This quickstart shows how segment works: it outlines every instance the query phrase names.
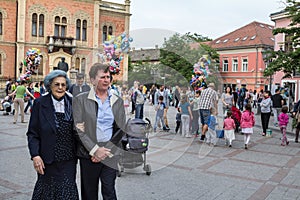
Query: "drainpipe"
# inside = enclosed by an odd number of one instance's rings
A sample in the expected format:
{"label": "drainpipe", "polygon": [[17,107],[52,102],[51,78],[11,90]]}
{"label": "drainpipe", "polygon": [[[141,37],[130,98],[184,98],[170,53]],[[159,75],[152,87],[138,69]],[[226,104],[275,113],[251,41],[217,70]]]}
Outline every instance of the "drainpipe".
{"label": "drainpipe", "polygon": [[18,63],[17,56],[17,44],[18,40],[17,42],[18,27],[18,0],[16,0],[16,26],[15,41],[15,66],[14,79],[17,80],[17,72],[18,68],[17,67]]}
{"label": "drainpipe", "polygon": [[256,64],[255,77],[255,88],[257,84],[258,74],[258,46],[256,46]]}

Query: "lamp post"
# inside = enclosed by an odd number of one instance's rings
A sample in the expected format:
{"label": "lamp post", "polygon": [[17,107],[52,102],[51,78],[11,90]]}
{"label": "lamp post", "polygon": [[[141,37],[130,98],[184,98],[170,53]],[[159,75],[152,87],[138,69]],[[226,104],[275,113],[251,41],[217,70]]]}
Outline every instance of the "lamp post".
{"label": "lamp post", "polygon": [[[271,61],[272,63],[272,59],[270,57],[271,55],[270,50],[272,49],[267,49],[264,51],[262,51],[263,57],[263,59],[265,63],[265,67],[266,69]],[[270,75],[269,80],[269,90],[271,93],[272,87],[272,75]]]}
{"label": "lamp post", "polygon": [[165,85],[165,78],[167,77],[162,77],[160,78],[164,80],[164,87]]}

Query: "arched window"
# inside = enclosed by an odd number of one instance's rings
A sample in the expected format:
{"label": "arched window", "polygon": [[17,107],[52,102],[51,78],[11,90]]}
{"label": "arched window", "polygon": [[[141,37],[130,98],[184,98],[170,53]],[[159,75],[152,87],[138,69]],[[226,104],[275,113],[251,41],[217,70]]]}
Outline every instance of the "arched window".
{"label": "arched window", "polygon": [[61,20],[59,16],[56,16],[55,19],[54,35],[55,36],[66,37],[67,25],[67,21],[66,17],[62,17],[62,18]]}
{"label": "arched window", "polygon": [[107,26],[103,26],[103,42],[107,40]]}
{"label": "arched window", "polygon": [[113,35],[113,30],[112,26],[109,26],[108,34],[111,35]]}
{"label": "arched window", "polygon": [[40,64],[38,68],[38,75],[43,75],[43,57],[44,56],[40,55]]}
{"label": "arched window", "polygon": [[60,32],[59,33],[60,25],[60,17],[56,16],[55,19],[55,25],[54,32],[54,36],[59,36]]}
{"label": "arched window", "polygon": [[2,31],[3,27],[3,19],[2,12],[0,12],[0,35],[4,34],[3,33]]}
{"label": "arched window", "polygon": [[80,58],[77,57],[75,61],[75,71],[76,69],[79,73],[80,63]]}
{"label": "arched window", "polygon": [[44,36],[44,16],[45,15],[41,14],[39,16],[39,36]]}
{"label": "arched window", "polygon": [[81,38],[81,32],[80,34],[81,30],[81,21],[82,20],[78,19],[76,21],[76,40],[80,40]]}
{"label": "arched window", "polygon": [[32,36],[37,36],[37,14],[35,13],[33,14],[32,15]]}
{"label": "arched window", "polygon": [[87,21],[85,20],[83,20],[82,31],[82,41],[86,41],[87,39]]}
{"label": "arched window", "polygon": [[66,17],[64,17],[62,18],[61,33],[61,37],[66,37],[66,33],[67,21]]}
{"label": "arched window", "polygon": [[81,61],[81,73],[85,74],[86,64],[86,60],[84,57]]}

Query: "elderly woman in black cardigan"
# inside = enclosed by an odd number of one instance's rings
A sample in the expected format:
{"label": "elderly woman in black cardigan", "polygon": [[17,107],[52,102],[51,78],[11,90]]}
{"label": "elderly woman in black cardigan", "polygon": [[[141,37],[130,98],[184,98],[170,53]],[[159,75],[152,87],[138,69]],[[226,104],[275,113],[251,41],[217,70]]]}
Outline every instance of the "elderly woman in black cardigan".
{"label": "elderly woman in black cardigan", "polygon": [[35,171],[36,170],[38,178],[34,189],[32,199],[41,200],[39,199],[74,200],[79,199],[76,182],[76,166],[77,162],[75,148],[75,135],[73,126],[72,105],[72,97],[66,92],[70,85],[70,81],[64,71],[60,70],[54,70],[46,76],[44,81],[46,89],[49,93],[35,100],[33,106],[27,133],[29,150]]}

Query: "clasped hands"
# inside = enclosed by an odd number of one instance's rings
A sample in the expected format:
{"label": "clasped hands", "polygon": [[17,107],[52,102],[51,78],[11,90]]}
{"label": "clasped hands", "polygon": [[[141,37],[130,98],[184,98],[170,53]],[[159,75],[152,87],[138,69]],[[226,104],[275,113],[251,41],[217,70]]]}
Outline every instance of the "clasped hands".
{"label": "clasped hands", "polygon": [[103,147],[99,147],[94,154],[95,155],[91,157],[92,162],[98,163],[99,162],[100,162],[108,157],[112,157],[114,155],[111,152],[111,150],[107,148]]}

